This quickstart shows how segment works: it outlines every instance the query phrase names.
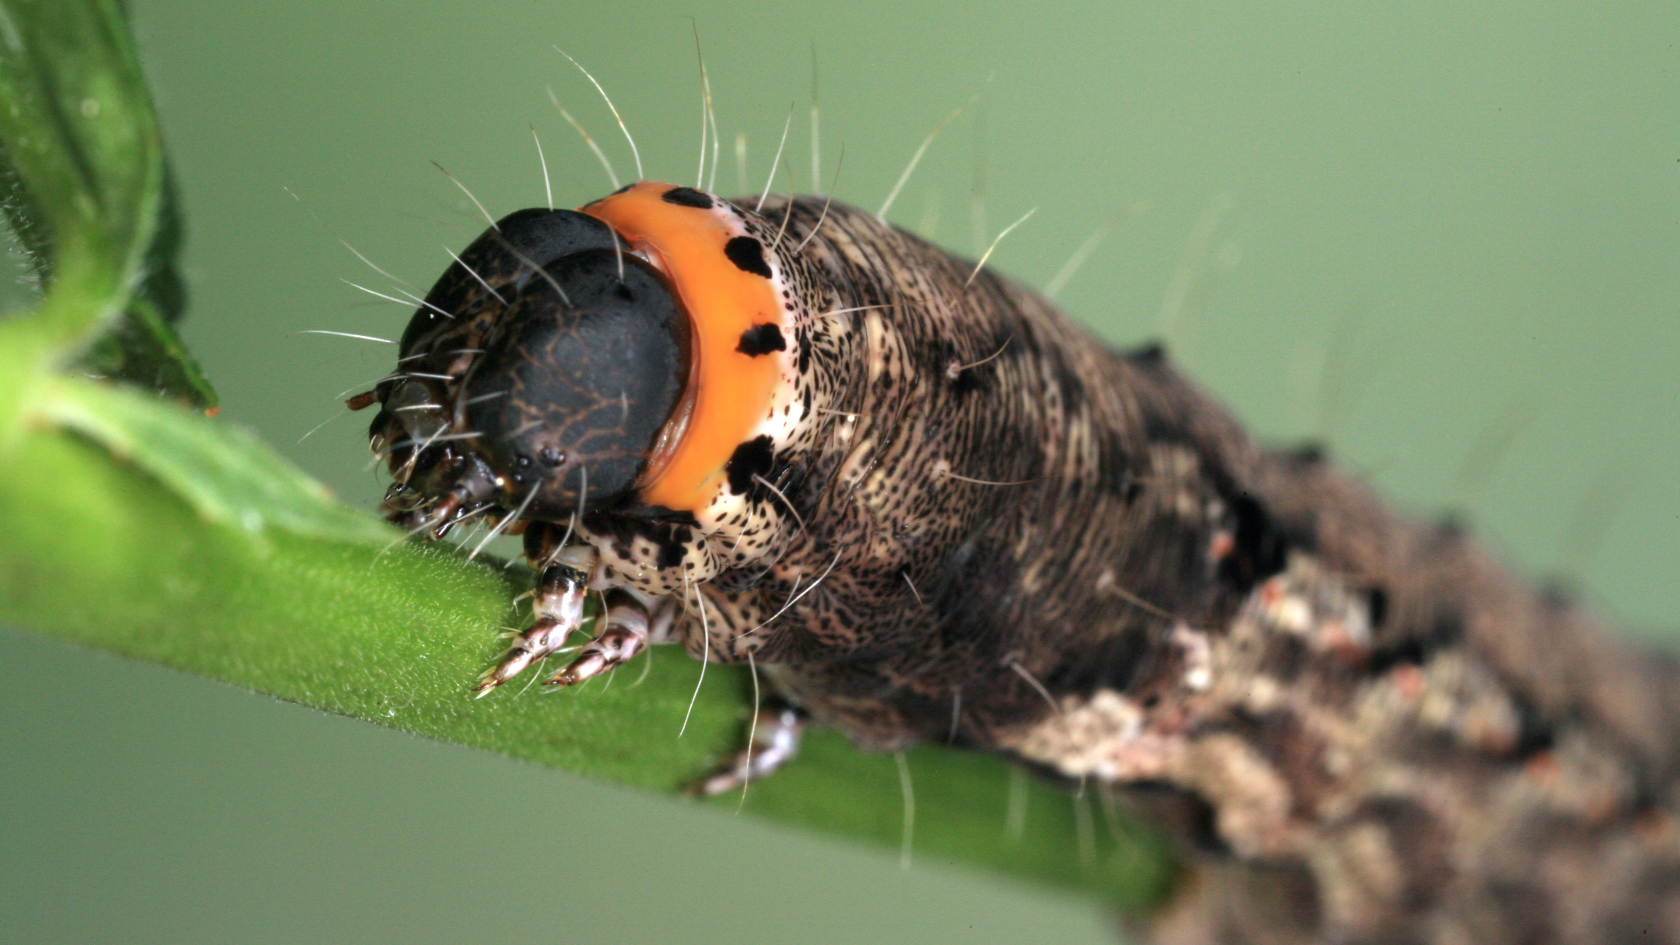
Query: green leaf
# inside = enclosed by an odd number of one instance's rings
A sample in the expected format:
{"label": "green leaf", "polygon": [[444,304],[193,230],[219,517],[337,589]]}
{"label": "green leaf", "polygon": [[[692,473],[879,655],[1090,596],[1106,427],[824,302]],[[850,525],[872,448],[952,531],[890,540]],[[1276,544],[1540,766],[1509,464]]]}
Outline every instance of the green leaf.
{"label": "green leaf", "polygon": [[93,378],[115,380],[192,406],[214,407],[218,401],[214,390],[174,330],[145,298],[135,295],[121,315],[99,334],[73,364],[73,370]]}
{"label": "green leaf", "polygon": [[173,327],[185,314],[186,290],[175,264],[182,244],[182,232],[172,179],[166,173],[158,223],[139,274],[141,279],[130,297],[124,312],[99,334],[76,361],[74,370],[93,377],[118,380],[192,406],[213,407],[219,402],[216,393]]}
{"label": "green leaf", "polygon": [[114,454],[146,470],[184,499],[207,522],[235,526],[257,537],[272,527],[299,535],[383,544],[398,540],[400,535],[372,516],[340,506],[321,485],[303,474],[242,428],[212,424],[181,408],[122,389],[103,386],[71,378],[56,379],[36,402],[41,418],[90,437]]}
{"label": "green leaf", "polygon": [[64,342],[78,338],[99,321],[114,316],[126,300],[155,230],[163,178],[162,147],[139,69],[116,4],[12,0],[0,6],[0,38],[5,44],[0,70],[0,136],[12,174],[30,195],[18,204],[37,254],[35,264],[48,291],[40,316]]}
{"label": "green leaf", "polygon": [[[0,5],[0,182],[6,191],[0,205],[46,294],[32,318],[37,343],[18,347],[34,353],[17,366],[24,375],[40,368],[46,359],[74,358],[84,372],[125,381],[199,405],[214,404],[214,394],[170,327],[184,311],[184,294],[175,266],[180,237],[159,132],[121,10],[112,0],[8,0]],[[12,400],[0,395],[0,409]]]}

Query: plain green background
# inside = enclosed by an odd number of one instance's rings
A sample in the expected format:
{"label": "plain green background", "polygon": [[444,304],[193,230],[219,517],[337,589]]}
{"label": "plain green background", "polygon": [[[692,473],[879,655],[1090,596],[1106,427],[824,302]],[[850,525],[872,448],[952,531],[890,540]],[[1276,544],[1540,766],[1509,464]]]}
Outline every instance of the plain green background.
{"label": "plain green background", "polygon": [[[371,507],[383,487],[366,465],[361,419],[337,419],[300,445],[297,439],[336,411],[335,394],[387,371],[391,348],[293,332],[311,327],[395,337],[409,315],[341,282],[390,286],[337,243],[339,236],[422,290],[483,222],[429,160],[447,166],[497,215],[545,199],[530,126],[542,137],[558,204],[579,204],[609,190],[604,173],[546,101],[549,85],[630,176],[629,154],[593,90],[551,47],[561,46],[596,72],[634,131],[650,178],[695,182],[700,102],[690,18],[700,28],[725,142],[719,190],[735,191],[734,136],[747,133],[751,189],[761,188],[789,105],[798,102],[785,165],[810,190],[809,103],[813,44],[821,73],[823,187],[844,144],[839,196],[874,209],[927,131],[977,91],[981,98],[944,131],[892,214],[965,254],[1033,206],[1039,211],[998,248],[996,266],[1042,286],[1094,228],[1130,210],[1061,299],[1104,339],[1129,344],[1160,334],[1169,295],[1187,297],[1166,334],[1179,361],[1274,442],[1316,437],[1415,515],[1462,509],[1488,541],[1528,573],[1569,578],[1613,618],[1657,639],[1680,623],[1680,140],[1680,7],[1673,4],[1071,4],[341,3],[133,2],[134,17],[186,205],[193,304],[186,332],[224,398],[223,420],[250,425],[352,502]],[[1094,906],[923,862],[900,874],[896,855],[852,848],[299,709],[190,678],[6,631],[0,647],[0,940],[36,942],[880,942],[1104,941],[1105,921]]]}

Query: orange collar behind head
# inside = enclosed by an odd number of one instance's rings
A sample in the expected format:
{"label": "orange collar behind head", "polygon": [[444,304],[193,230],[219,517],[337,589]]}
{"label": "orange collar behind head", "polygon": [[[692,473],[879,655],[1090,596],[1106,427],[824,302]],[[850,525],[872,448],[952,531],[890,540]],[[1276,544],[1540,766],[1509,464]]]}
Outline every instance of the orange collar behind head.
{"label": "orange collar behind head", "polygon": [[712,502],[724,482],[726,464],[769,412],[782,360],[748,342],[765,326],[785,329],[783,311],[761,242],[747,234],[737,213],[709,195],[667,184],[641,182],[580,209],[604,222],[666,274],[686,308],[693,331],[688,384],[683,403],[692,406],[684,422],[682,405],[667,424],[677,423],[676,442],[651,458],[640,489],[642,502],[675,510],[698,512]]}

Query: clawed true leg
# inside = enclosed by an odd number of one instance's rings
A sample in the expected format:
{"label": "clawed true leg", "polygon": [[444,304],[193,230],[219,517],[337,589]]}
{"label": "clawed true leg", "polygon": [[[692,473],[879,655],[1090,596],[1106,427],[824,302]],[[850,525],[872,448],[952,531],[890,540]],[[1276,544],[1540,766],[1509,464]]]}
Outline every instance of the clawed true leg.
{"label": "clawed true leg", "polygon": [[605,593],[604,614],[599,624],[603,628],[596,638],[583,646],[578,656],[567,666],[545,681],[545,685],[575,685],[626,662],[650,645],[667,641],[675,613],[674,602],[668,599],[651,604],[646,596],[627,588],[619,588]]}
{"label": "clawed true leg", "polygon": [[[599,632],[580,648],[571,662],[544,681],[547,686],[576,685],[629,661],[651,645],[669,642],[682,601],[674,596],[655,597],[605,578],[596,551],[587,544],[563,546],[566,535],[549,523],[533,522],[525,530],[525,554],[531,567],[539,571],[531,626],[514,636],[508,651],[473,687],[481,696],[519,675],[532,664],[563,650],[569,636],[583,625],[588,594],[600,591],[602,610],[593,621]],[[708,796],[724,793],[770,775],[797,754],[805,719],[801,712],[782,703],[760,709],[752,723],[749,744],[718,772],[693,786],[693,792]]]}
{"label": "clawed true leg", "polygon": [[694,793],[704,796],[713,796],[739,788],[753,780],[759,780],[772,774],[782,765],[796,757],[805,723],[805,715],[790,705],[765,706],[758,713],[747,748],[737,753],[731,761],[716,773],[693,786]]}
{"label": "clawed true leg", "polygon": [[497,664],[481,676],[474,688],[481,695],[516,676],[530,665],[560,650],[571,633],[582,625],[586,598],[598,567],[594,550],[586,545],[561,548],[559,544],[562,536],[553,526],[534,522],[525,532],[526,554],[530,565],[540,571],[533,606],[534,621],[529,628],[515,636],[509,650]]}

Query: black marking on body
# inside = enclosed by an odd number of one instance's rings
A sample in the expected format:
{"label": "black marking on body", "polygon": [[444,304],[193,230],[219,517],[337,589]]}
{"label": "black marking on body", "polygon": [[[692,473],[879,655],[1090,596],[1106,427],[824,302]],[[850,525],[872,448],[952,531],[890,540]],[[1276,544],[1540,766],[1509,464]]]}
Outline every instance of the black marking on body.
{"label": "black marking on body", "polygon": [[1144,484],[1128,474],[1122,477],[1119,494],[1125,505],[1130,506],[1134,504],[1144,491]]}
{"label": "black marking on body", "polygon": [[1518,736],[1510,750],[1513,757],[1528,758],[1540,752],[1552,750],[1556,746],[1558,727],[1555,720],[1548,718],[1534,701],[1523,694],[1515,693],[1512,699],[1512,704],[1518,716]]}
{"label": "black marking on body", "polygon": [[1285,567],[1288,545],[1284,537],[1275,527],[1265,508],[1252,496],[1243,493],[1232,498],[1229,503],[1234,516],[1235,551],[1220,564],[1223,576],[1245,592],[1259,582],[1282,571]]}
{"label": "black marking on body", "polygon": [[738,236],[729,240],[724,248],[725,256],[742,271],[770,279],[772,273],[765,259],[763,245],[758,239],[748,236]]}
{"label": "black marking on body", "polygon": [[1389,610],[1389,594],[1383,587],[1368,588],[1367,595],[1368,616],[1373,632],[1380,632],[1386,624]]}
{"label": "black marking on body", "polygon": [[1075,410],[1084,405],[1088,398],[1087,385],[1075,366],[1058,351],[1048,350],[1036,350],[1031,353],[1032,363],[1048,363],[1052,370],[1066,409]]}
{"label": "black marking on body", "polygon": [[754,474],[767,479],[773,466],[774,446],[771,436],[762,435],[739,445],[726,465],[729,486],[736,494],[745,494],[752,488]]}
{"label": "black marking on body", "polygon": [[1367,669],[1373,674],[1381,674],[1399,665],[1421,666],[1435,653],[1461,642],[1465,634],[1464,614],[1451,611],[1437,612],[1421,632],[1401,637],[1373,648],[1367,657]]}
{"label": "black marking on body", "polygon": [[1132,364],[1140,366],[1156,366],[1166,363],[1167,354],[1164,344],[1157,342],[1150,342],[1122,352],[1121,357]]}
{"label": "black marking on body", "polygon": [[1286,454],[1291,461],[1301,466],[1312,466],[1328,462],[1328,448],[1320,441],[1309,441],[1300,444]]}
{"label": "black marking on body", "polygon": [[711,209],[714,205],[711,197],[703,192],[691,188],[679,186],[671,189],[662,194],[661,199],[667,203],[704,210]]}
{"label": "black marking on body", "polygon": [[778,326],[771,323],[759,323],[752,326],[741,334],[736,351],[752,357],[756,357],[778,351],[786,350],[786,342]]}

